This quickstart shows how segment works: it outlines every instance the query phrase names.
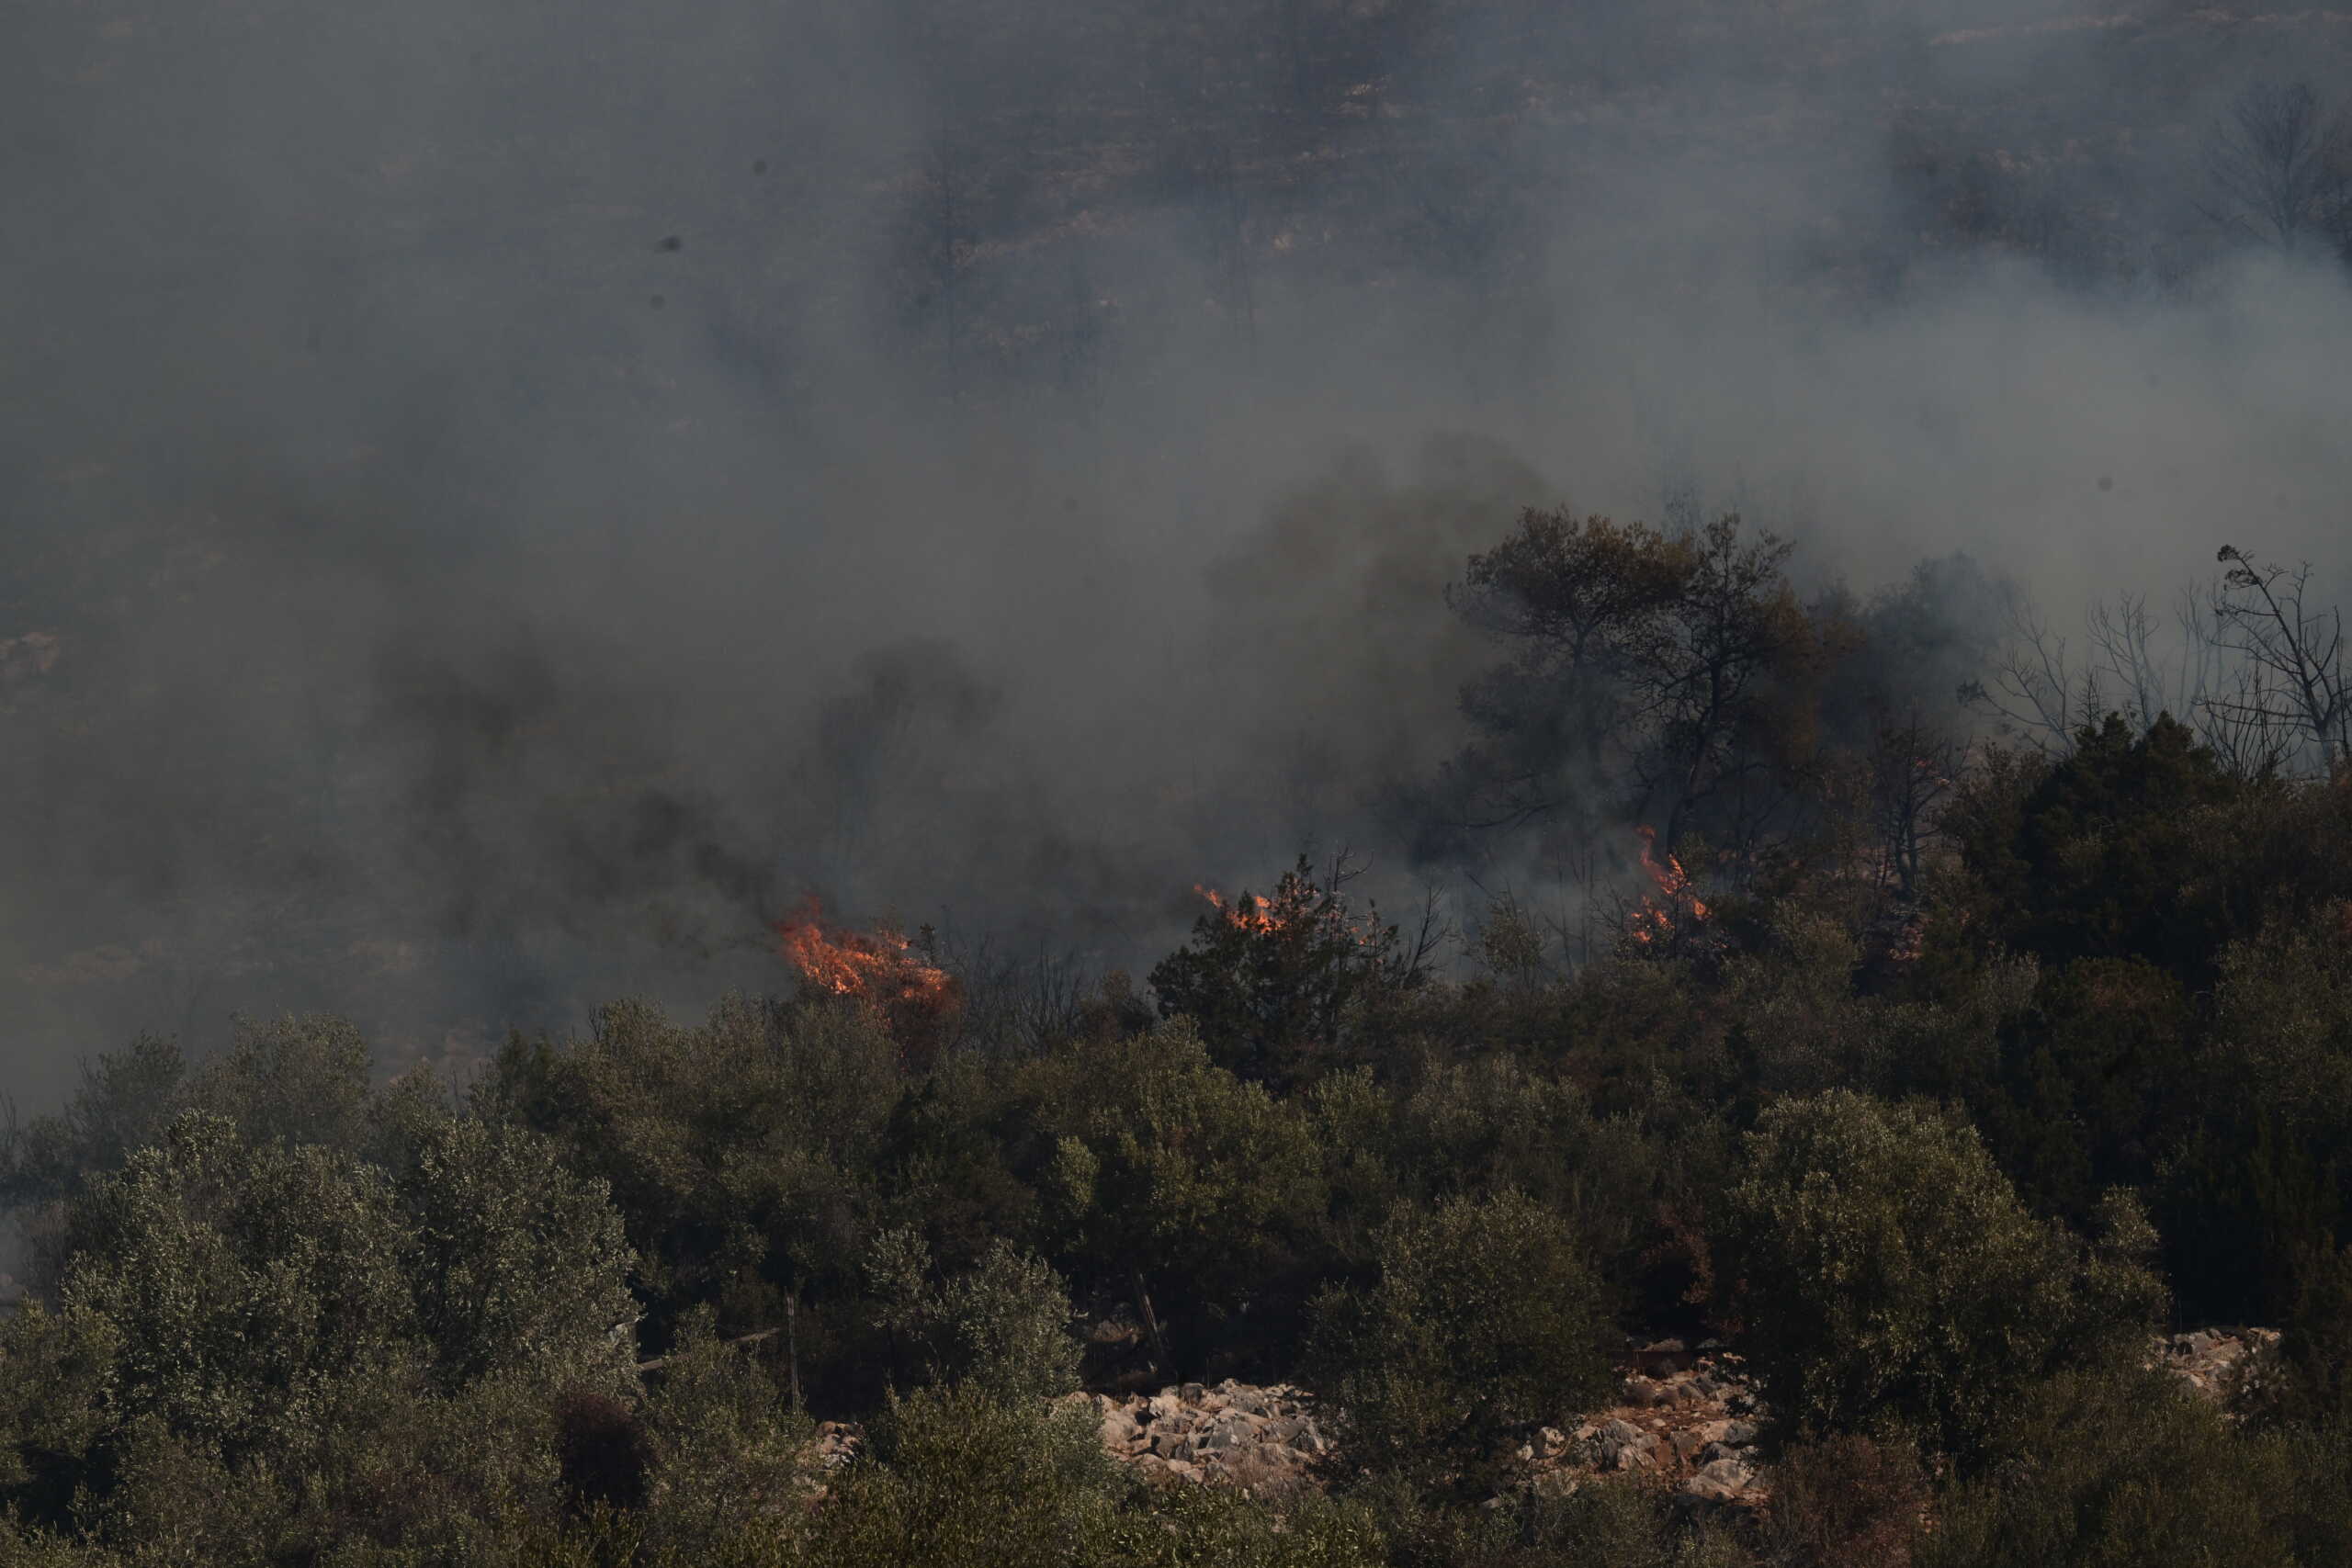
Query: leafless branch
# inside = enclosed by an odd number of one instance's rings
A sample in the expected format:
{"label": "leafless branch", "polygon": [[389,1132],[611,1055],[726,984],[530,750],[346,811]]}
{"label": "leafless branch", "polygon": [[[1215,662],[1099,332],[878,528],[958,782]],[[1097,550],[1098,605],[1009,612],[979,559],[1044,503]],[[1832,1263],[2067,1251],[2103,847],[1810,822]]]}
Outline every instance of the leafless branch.
{"label": "leafless branch", "polygon": [[[1989,674],[1989,681],[1969,682],[1961,689],[1962,700],[1993,716],[2000,734],[2018,737],[2045,755],[2063,755],[2072,750],[2077,705],[2068,667],[2067,639],[2054,633],[2023,595],[2012,593],[2008,598],[2007,636]],[[2082,695],[2095,701],[2096,690],[2086,674]]]}
{"label": "leafless branch", "polygon": [[1962,771],[1963,742],[1926,723],[1916,711],[1902,719],[1880,724],[1871,753],[1871,812],[1880,844],[1880,877],[1892,880],[1900,897],[1907,900],[1916,895],[1924,850],[1939,831],[1937,807],[1949,795]]}
{"label": "leafless branch", "polygon": [[2154,627],[2143,595],[2122,594],[2111,604],[2096,603],[2087,614],[2089,651],[2093,677],[2105,677],[2125,699],[2125,712],[2141,728],[2152,724],[2159,715],[2186,707],[2164,672],[2153,649]]}
{"label": "leafless branch", "polygon": [[2231,546],[2223,546],[2215,558],[2227,569],[2212,589],[2209,607],[2216,646],[2243,660],[2251,677],[2236,694],[2211,700],[2210,706],[2237,721],[2296,730],[2316,750],[2322,772],[2332,772],[2352,736],[2352,676],[2346,671],[2343,619],[2340,608],[2313,609],[2308,603],[2312,569],[2308,562],[2290,568],[2259,560]]}
{"label": "leafless branch", "polygon": [[2309,84],[2265,82],[2246,86],[2208,136],[2205,161],[2211,198],[2203,205],[2207,217],[2226,230],[2290,254],[2320,238],[2343,243],[2347,218],[2352,218],[2352,141],[2341,118],[2331,115]]}

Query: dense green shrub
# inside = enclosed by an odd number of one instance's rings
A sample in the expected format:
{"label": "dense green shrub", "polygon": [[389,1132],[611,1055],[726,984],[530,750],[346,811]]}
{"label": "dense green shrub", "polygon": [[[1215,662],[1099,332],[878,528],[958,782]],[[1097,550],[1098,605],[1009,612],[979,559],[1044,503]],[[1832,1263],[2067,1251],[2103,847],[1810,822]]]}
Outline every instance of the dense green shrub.
{"label": "dense green shrub", "polygon": [[652,1463],[650,1493],[639,1522],[647,1549],[688,1563],[722,1562],[804,1544],[812,1526],[808,1506],[824,1480],[808,1443],[814,1428],[806,1415],[791,1409],[767,1362],[717,1337],[714,1314],[706,1307],[690,1314],[682,1327],[680,1347],[663,1365],[641,1410],[641,1420]]}
{"label": "dense green shrub", "polygon": [[2110,1204],[2104,1244],[2087,1253],[2062,1230],[2030,1214],[1971,1128],[1942,1113],[1838,1090],[1769,1107],[1746,1140],[1747,1173],[1729,1195],[1724,1238],[1733,1309],[1745,1320],[1774,1409],[1799,1432],[1879,1431],[1968,1457],[1992,1438],[2029,1390],[2060,1367],[2128,1353],[2162,1307],[2162,1287],[2139,1261],[2155,1239],[2133,1202],[2120,1196]]}
{"label": "dense green shrub", "polygon": [[2195,1013],[2177,978],[2142,959],[2089,957],[2041,976],[2030,1005],[2014,1012],[1999,1026],[1998,1066],[1967,1101],[1988,1143],[2035,1208],[2085,1224],[2109,1186],[2146,1186],[2165,1151],[2176,1145],[2195,1114],[2190,1035]]}
{"label": "dense green shrub", "polygon": [[871,1431],[876,1461],[850,1476],[827,1511],[820,1559],[853,1566],[923,1562],[948,1568],[1012,1568],[1079,1561],[1079,1543],[1102,1536],[1129,1483],[1102,1453],[1091,1404],[1077,1401],[1050,1410],[1036,1402],[1003,1402],[973,1386],[947,1385],[893,1398]]}
{"label": "dense green shrub", "polygon": [[1156,965],[1148,977],[1166,1018],[1190,1018],[1216,1062],[1245,1077],[1284,1084],[1309,1079],[1344,1057],[1349,1032],[1364,1009],[1421,982],[1419,956],[1404,950],[1397,927],[1380,924],[1376,908],[1356,916],[1342,888],[1347,873],[1337,865],[1320,877],[1304,856],[1263,899],[1244,891],[1232,905],[1220,904],[1196,919],[1190,942]]}
{"label": "dense green shrub", "polygon": [[1303,1105],[1213,1065],[1197,1033],[1180,1021],[1128,1040],[1087,1046],[1039,1074],[1056,1086],[1038,1120],[1051,1152],[1038,1175],[1056,1252],[1114,1291],[1125,1285],[1149,1294],[1167,1327],[1176,1371],[1202,1369],[1225,1346],[1248,1347],[1286,1331],[1285,1310],[1305,1298],[1302,1283],[1325,1205],[1319,1151]]}
{"label": "dense green shrub", "polygon": [[1735,957],[1727,966],[1724,985],[1735,1008],[1734,1039],[1728,1043],[1756,1091],[1766,1094],[1804,1094],[1832,1088],[1869,1086],[1883,1077],[1883,1066],[1876,1058],[1884,1044],[1869,1010],[1854,993],[1854,976],[1860,958],[1860,945],[1838,919],[1783,906],[1760,919],[1768,938],[1754,952]]}
{"label": "dense green shrub", "polygon": [[1364,1290],[1338,1289],[1318,1299],[1309,1354],[1321,1389],[1345,1410],[1345,1445],[1352,1463],[1483,1494],[1505,1467],[1506,1442],[1521,1427],[1560,1420],[1596,1399],[1608,1386],[1611,1321],[1603,1292],[1581,1247],[1557,1214],[1517,1193],[1481,1199],[1448,1198],[1432,1211],[1403,1213],[1384,1228],[1377,1243],[1378,1279]]}
{"label": "dense green shrub", "polygon": [[240,1021],[229,1050],[194,1073],[187,1087],[187,1103],[228,1118],[249,1143],[281,1141],[292,1145],[316,1145],[349,1153],[360,1152],[369,1132],[370,1053],[359,1029],[346,1019],[321,1014],[288,1017],[263,1022]]}
{"label": "dense green shrub", "polygon": [[1072,1314],[1065,1283],[1042,1261],[999,1237],[977,1265],[937,1283],[922,1239],[910,1228],[882,1232],[869,1255],[868,1271],[879,1321],[890,1337],[895,1375],[968,1384],[1008,1403],[1052,1398],[1075,1391],[1081,1348],[1069,1330]]}
{"label": "dense green shrub", "polygon": [[2120,1371],[2062,1373],[2040,1387],[1995,1450],[1988,1470],[1951,1492],[1918,1557],[1923,1568],[2119,1568],[2141,1564],[2198,1563],[2218,1568],[2279,1568],[2341,1559],[2297,1556],[2288,1519],[2297,1483],[2292,1457],[2282,1443],[2245,1436],[2163,1373]]}
{"label": "dense green shrub", "polygon": [[[1611,1285],[1641,1286],[1671,1270],[1666,1262],[1675,1245],[1665,1220],[1675,1204],[1686,1164],[1708,1165],[1712,1151],[1705,1136],[1666,1136],[1634,1111],[1597,1116],[1584,1089],[1566,1075],[1498,1053],[1446,1057],[1429,1051],[1416,1061],[1412,1076],[1396,1083],[1379,1138],[1399,1192],[1426,1204],[1451,1194],[1522,1193],[1561,1216]],[[1366,1130],[1360,1126],[1327,1141],[1327,1161],[1345,1162]],[[1672,1114],[1666,1106],[1649,1107],[1662,1123]]]}
{"label": "dense green shrub", "polygon": [[417,1353],[417,1304],[402,1264],[412,1241],[393,1190],[382,1174],[317,1147],[249,1146],[225,1119],[192,1111],[172,1123],[159,1146],[135,1154],[119,1175],[103,1180],[77,1205],[60,1302],[68,1321],[85,1313],[112,1327],[111,1416],[121,1425],[153,1416],[165,1432],[217,1446],[226,1454],[300,1448],[322,1438],[358,1387],[393,1375]]}
{"label": "dense green shrub", "polygon": [[[430,1379],[396,1369],[385,1375],[346,1381],[313,1431],[240,1453],[200,1431],[175,1430],[157,1413],[115,1422],[99,1404],[96,1439],[68,1506],[43,1507],[44,1493],[29,1488],[17,1496],[22,1517],[72,1529],[137,1562],[254,1562],[329,1561],[387,1565],[445,1561],[534,1561],[529,1551],[501,1558],[491,1548],[510,1537],[549,1539],[564,1518],[561,1457],[545,1384],[520,1375],[493,1375],[446,1394]],[[18,1455],[54,1464],[60,1455],[46,1447],[19,1446]],[[54,1438],[55,1426],[24,1435]]]}
{"label": "dense green shrub", "polygon": [[2223,955],[2210,1031],[2188,1086],[2198,1100],[2198,1118],[2159,1163],[2156,1200],[2167,1243],[2167,1259],[2184,1299],[2212,1318],[2277,1322],[2311,1305],[2303,1278],[2352,1239],[2352,964],[2338,912],[2313,925],[2280,918],[2266,927],[2260,940],[2233,944]]}
{"label": "dense green shrub", "polygon": [[[411,1562],[558,1512],[560,1463],[550,1413],[559,1392],[609,1401],[635,1389],[633,1313],[618,1219],[597,1190],[564,1170],[537,1135],[460,1118],[414,1086],[335,1111],[336,1136],[395,1157],[390,1169],[323,1143],[250,1142],[226,1116],[191,1109],[68,1204],[55,1312],[29,1305],[9,1322],[0,1373],[7,1449],[0,1485],[27,1523],[76,1529],[145,1561],[373,1561]],[[237,1073],[267,1055],[257,1047],[227,1059]],[[318,1035],[285,1033],[301,1057]]]}
{"label": "dense green shrub", "polygon": [[82,1065],[77,1090],[60,1112],[40,1117],[20,1128],[11,1124],[5,1143],[7,1202],[18,1208],[69,1197],[93,1178],[119,1170],[131,1154],[151,1145],[181,1106],[187,1066],[175,1043],[144,1034],[121,1051],[104,1054]]}
{"label": "dense green shrub", "polygon": [[2211,1038],[2213,1086],[2247,1111],[2260,1110],[2285,1136],[2341,1150],[2352,1146],[2352,905],[2339,905],[2322,921],[2279,919],[2254,939],[2231,945],[2222,958]]}
{"label": "dense green shrub", "polygon": [[[673,1316],[695,1303],[745,1304],[761,1321],[730,1317],[724,1326],[747,1331],[775,1326],[780,1299],[794,1292],[831,1299],[854,1287],[876,1200],[874,1168],[885,1125],[904,1088],[891,1041],[852,1010],[823,1008],[785,1010],[729,998],[700,1026],[675,1025],[650,1006],[619,1003],[598,1013],[593,1039],[564,1047],[547,1041],[510,1043],[475,1094],[484,1119],[515,1123],[551,1136],[572,1171],[605,1184],[639,1259],[639,1280],[650,1299],[646,1337],[654,1348],[665,1344]],[[810,1381],[838,1378],[861,1390],[858,1340],[841,1325],[808,1324]]]}
{"label": "dense green shrub", "polygon": [[1767,1562],[1792,1568],[1905,1568],[1923,1531],[1929,1503],[1928,1479],[1915,1451],[1900,1441],[1882,1442],[1851,1432],[1791,1447],[1770,1471],[1771,1505],[1761,1528],[1761,1548]]}
{"label": "dense green shrub", "polygon": [[1032,1241],[1038,1230],[1038,1194],[1014,1164],[1032,1150],[1023,1146],[1014,1074],[972,1053],[943,1056],[931,1072],[907,1085],[888,1114],[874,1156],[880,1224],[918,1228],[940,1267],[953,1270],[972,1267],[1000,1239]]}
{"label": "dense green shrub", "polygon": [[622,1223],[599,1185],[584,1181],[560,1167],[548,1140],[529,1131],[447,1115],[423,1131],[392,1179],[413,1236],[408,1266],[415,1289],[419,1325],[441,1377],[460,1382],[509,1368],[598,1383],[624,1378],[635,1359],[638,1308],[627,1283],[633,1258],[622,1236]]}
{"label": "dense green shrub", "polygon": [[1128,1479],[1102,1451],[1090,1403],[1005,1403],[971,1385],[928,1390],[891,1402],[873,1430],[875,1459],[854,1469],[817,1516],[804,1560],[833,1568],[895,1568],[913,1562],[967,1568],[1373,1568],[1387,1561],[1380,1536],[1366,1511],[1341,1502],[1306,1498],[1283,1512],[1228,1490],[1190,1486],[1149,1490]]}
{"label": "dense green shrub", "polygon": [[2233,779],[2185,726],[2162,716],[2143,733],[2120,714],[2109,714],[2078,732],[2072,754],[2052,763],[2009,755],[1991,761],[1964,786],[1951,816],[1955,843],[1982,892],[1974,909],[1983,939],[1998,939],[2056,965],[2085,956],[2143,958],[2181,973],[2202,974],[2232,931],[2214,882],[2188,874],[2211,840],[2201,829],[2250,787]]}
{"label": "dense green shrub", "polygon": [[114,1422],[110,1407],[117,1384],[120,1327],[107,1315],[85,1310],[54,1314],[36,1299],[22,1303],[0,1327],[0,1493],[9,1509],[37,1525],[62,1525],[70,1519],[78,1491],[102,1465]]}
{"label": "dense green shrub", "polygon": [[1733,1529],[1679,1509],[1667,1494],[1654,1487],[1611,1482],[1584,1485],[1566,1495],[1537,1495],[1517,1491],[1474,1508],[1443,1505],[1395,1476],[1363,1489],[1361,1496],[1387,1541],[1388,1562],[1397,1568],[1741,1568],[1754,1562]]}
{"label": "dense green shrub", "polygon": [[1057,1397],[1076,1390],[1080,1347],[1069,1330],[1072,1315],[1065,1282],[1046,1265],[1000,1238],[974,1269],[949,1279],[940,1292],[940,1316],[946,1331],[948,1375],[1007,1401]]}

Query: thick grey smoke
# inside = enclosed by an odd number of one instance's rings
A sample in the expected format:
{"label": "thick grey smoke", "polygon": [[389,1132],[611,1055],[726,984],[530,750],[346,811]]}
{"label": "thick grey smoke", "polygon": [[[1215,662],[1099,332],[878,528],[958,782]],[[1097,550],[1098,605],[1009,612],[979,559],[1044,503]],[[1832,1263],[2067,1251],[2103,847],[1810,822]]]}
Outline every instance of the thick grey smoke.
{"label": "thick grey smoke", "polygon": [[1531,503],[1633,514],[1731,508],[1800,537],[1805,571],[1867,590],[1963,548],[2062,615],[2117,588],[2161,592],[2208,569],[2221,539],[2338,567],[2352,475],[2352,299],[2332,257],[2237,247],[2207,210],[2199,140],[2244,82],[2285,73],[2339,81],[2352,29],[2331,14],[2072,13],[2022,0],[1778,8],[1432,0],[1137,3],[291,6],[27,6],[0,61],[0,164],[17,241],[0,254],[0,985],[22,1099],[55,1094],[72,1056],[146,1027],[210,1040],[232,1012],[334,1007],[407,1051],[573,1019],[598,998],[780,986],[763,926],[812,889],[846,910],[1131,964],[1182,933],[1196,880],[1264,882],[1302,846],[1351,842],[1413,881],[1394,795],[1456,746],[1455,691],[1487,652],[1445,613],[1443,583]]}

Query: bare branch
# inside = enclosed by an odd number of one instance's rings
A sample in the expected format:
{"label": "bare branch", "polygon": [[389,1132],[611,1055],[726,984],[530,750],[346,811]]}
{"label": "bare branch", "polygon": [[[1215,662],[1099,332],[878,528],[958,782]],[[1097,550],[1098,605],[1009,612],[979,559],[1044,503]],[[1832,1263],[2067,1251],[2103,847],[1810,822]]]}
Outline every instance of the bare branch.
{"label": "bare branch", "polygon": [[[2063,755],[2072,750],[2075,721],[2065,638],[2054,634],[2021,593],[2007,593],[2007,637],[1991,670],[1989,682],[1971,682],[1960,690],[1962,701],[1992,715],[2001,734],[2017,736],[2045,755]],[[2086,673],[2084,695],[2094,698],[2097,693]]]}
{"label": "bare branch", "polygon": [[2342,118],[2331,115],[2309,84],[2265,82],[2248,85],[2209,133],[2204,156],[2211,196],[2203,208],[2209,219],[2231,232],[2290,254],[2316,240],[2343,241],[2352,208],[2352,158],[2347,158],[2347,132]]}
{"label": "bare branch", "polygon": [[2208,607],[2215,646],[2245,661],[2250,675],[2233,694],[2211,700],[2207,706],[2238,722],[2300,730],[2305,742],[2316,749],[2321,772],[2331,773],[2346,750],[2347,729],[2352,729],[2352,676],[2345,670],[2343,619],[2340,608],[2312,609],[2307,604],[2312,569],[2307,561],[2291,569],[2257,559],[2231,546],[2223,546],[2215,558],[2227,569],[2212,588]]}

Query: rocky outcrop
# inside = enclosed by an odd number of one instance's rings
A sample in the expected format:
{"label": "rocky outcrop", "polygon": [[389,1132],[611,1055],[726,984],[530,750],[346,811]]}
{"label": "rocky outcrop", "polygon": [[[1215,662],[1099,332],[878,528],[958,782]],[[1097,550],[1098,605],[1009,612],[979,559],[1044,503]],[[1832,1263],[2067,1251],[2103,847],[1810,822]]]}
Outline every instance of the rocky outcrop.
{"label": "rocky outcrop", "polygon": [[2164,1366],[2184,1381],[2198,1394],[2225,1405],[2232,1404],[2265,1362],[2275,1356],[2280,1338],[2279,1330],[2262,1328],[2210,1328],[2158,1338],[2153,1364]]}
{"label": "rocky outcrop", "polygon": [[1092,1401],[1106,1451],[1149,1481],[1170,1483],[1224,1483],[1261,1493],[1293,1491],[1307,1483],[1330,1447],[1309,1394],[1285,1384],[1261,1388],[1227,1380],[1213,1386],[1192,1382],[1124,1399],[1099,1394],[1080,1396]]}
{"label": "rocky outcrop", "polygon": [[1695,1349],[1679,1340],[1668,1339],[1629,1346],[1629,1366],[1614,1404],[1562,1427],[1542,1427],[1518,1455],[1527,1470],[1528,1484],[1542,1495],[1561,1495],[1602,1476],[1639,1477],[1674,1489],[1695,1506],[1753,1507],[1765,1498],[1757,1448],[1767,1412],[1740,1358],[1708,1341]]}
{"label": "rocky outcrop", "polygon": [[[1536,1429],[1517,1454],[1525,1485],[1544,1496],[1564,1495],[1598,1479],[1632,1480],[1671,1489],[1691,1508],[1747,1512],[1769,1503],[1769,1480],[1758,1448],[1770,1416],[1742,1358],[1708,1340],[1692,1348],[1679,1339],[1633,1343],[1612,1404]],[[1339,1412],[1319,1411],[1313,1394],[1287,1384],[1255,1386],[1228,1380],[1216,1384],[1186,1383],[1136,1395],[1072,1394],[1095,1415],[1105,1452],[1148,1481],[1162,1484],[1225,1484],[1274,1495],[1318,1483],[1344,1421]],[[2204,1329],[2155,1340],[2152,1363],[2167,1367],[2201,1395],[2225,1404],[2278,1342],[2277,1330]],[[862,1433],[854,1425],[827,1422],[817,1428],[817,1458],[827,1471],[849,1464],[863,1451]]]}
{"label": "rocky outcrop", "polygon": [[[1546,1495],[1561,1495],[1600,1476],[1638,1478],[1676,1487],[1697,1505],[1747,1506],[1763,1499],[1756,1446],[1765,1413],[1738,1359],[1712,1346],[1695,1352],[1669,1340],[1635,1347],[1628,1360],[1635,1369],[1622,1381],[1617,1403],[1600,1411],[1540,1428],[1519,1451],[1527,1484]],[[1107,1452],[1155,1483],[1232,1484],[1274,1494],[1318,1483],[1342,1416],[1318,1412],[1312,1395],[1289,1385],[1259,1387],[1228,1381],[1216,1385],[1185,1384],[1127,1399],[1089,1394]]]}
{"label": "rocky outcrop", "polygon": [[828,1472],[848,1466],[863,1454],[865,1446],[863,1428],[859,1424],[827,1421],[818,1424],[813,1445],[815,1458],[820,1470]]}

